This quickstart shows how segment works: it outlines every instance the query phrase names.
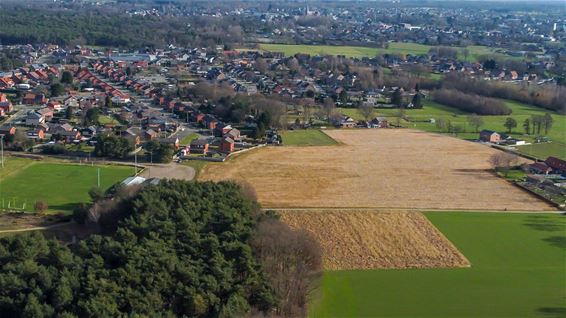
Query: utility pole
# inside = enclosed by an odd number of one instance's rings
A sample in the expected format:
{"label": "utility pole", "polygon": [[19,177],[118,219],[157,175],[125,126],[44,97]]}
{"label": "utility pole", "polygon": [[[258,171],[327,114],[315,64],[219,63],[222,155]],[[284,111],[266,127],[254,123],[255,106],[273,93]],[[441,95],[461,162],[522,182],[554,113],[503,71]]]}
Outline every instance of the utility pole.
{"label": "utility pole", "polygon": [[4,135],[2,135],[4,134],[0,135],[1,153],[1,167],[4,168],[4,145],[3,147],[4,143]]}
{"label": "utility pole", "polygon": [[99,189],[100,187],[100,168],[98,168],[97,171],[97,185]]}

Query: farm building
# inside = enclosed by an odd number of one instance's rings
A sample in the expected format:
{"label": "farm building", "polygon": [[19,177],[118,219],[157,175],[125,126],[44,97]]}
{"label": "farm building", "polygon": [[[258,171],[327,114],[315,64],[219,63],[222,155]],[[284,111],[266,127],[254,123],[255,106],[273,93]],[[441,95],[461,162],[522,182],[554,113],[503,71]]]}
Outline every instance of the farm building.
{"label": "farm building", "polygon": [[566,161],[555,157],[550,156],[552,157],[548,157],[545,161],[545,164],[552,169],[552,172],[558,174],[566,174]]}
{"label": "farm building", "polygon": [[546,163],[542,162],[536,162],[534,163],[529,165],[529,171],[536,174],[548,174],[553,171],[552,170]]}
{"label": "farm building", "polygon": [[501,135],[498,133],[494,131],[488,130],[482,130],[480,133],[479,139],[482,141],[486,142],[497,143],[501,140]]}

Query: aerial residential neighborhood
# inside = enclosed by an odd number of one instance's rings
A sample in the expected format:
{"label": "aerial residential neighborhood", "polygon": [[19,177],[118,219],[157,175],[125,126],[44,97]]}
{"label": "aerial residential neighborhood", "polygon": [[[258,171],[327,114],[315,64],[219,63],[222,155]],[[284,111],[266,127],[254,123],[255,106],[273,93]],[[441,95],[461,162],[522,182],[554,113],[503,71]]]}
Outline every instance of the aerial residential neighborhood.
{"label": "aerial residential neighborhood", "polygon": [[564,253],[566,237],[566,17],[563,1],[387,0],[363,1],[305,0],[275,1],[109,0],[2,0],[0,10],[0,317],[565,317],[566,281]]}

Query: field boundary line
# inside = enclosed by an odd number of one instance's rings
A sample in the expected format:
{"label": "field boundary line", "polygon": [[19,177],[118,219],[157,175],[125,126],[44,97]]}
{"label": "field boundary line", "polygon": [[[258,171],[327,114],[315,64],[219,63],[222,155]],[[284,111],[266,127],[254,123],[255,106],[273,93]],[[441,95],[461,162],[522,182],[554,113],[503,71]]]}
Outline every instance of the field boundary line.
{"label": "field boundary line", "polygon": [[387,212],[388,210],[395,211],[418,212],[444,212],[481,213],[513,214],[562,214],[565,212],[557,210],[555,211],[550,210],[538,211],[516,211],[494,210],[479,210],[457,209],[436,209],[432,208],[420,209],[408,208],[386,207],[293,207],[289,208],[283,207],[261,207],[262,212],[271,210],[276,211],[289,211],[291,212],[323,210],[328,211],[344,210],[345,211],[362,210],[380,212]]}

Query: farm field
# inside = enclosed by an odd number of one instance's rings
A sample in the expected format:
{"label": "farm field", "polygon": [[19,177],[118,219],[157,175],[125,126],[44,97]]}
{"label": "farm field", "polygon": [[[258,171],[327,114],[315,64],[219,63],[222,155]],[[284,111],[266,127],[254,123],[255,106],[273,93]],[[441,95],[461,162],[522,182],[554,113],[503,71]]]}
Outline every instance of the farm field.
{"label": "farm field", "polygon": [[566,245],[566,220],[564,216],[553,214],[458,213],[437,212],[425,214],[430,220],[471,262],[471,268],[449,269],[370,270],[344,271],[329,271],[324,273],[321,289],[313,300],[310,309],[309,317],[564,317],[566,310],[564,300],[566,296],[566,278],[564,252]]}
{"label": "farm field", "polygon": [[295,147],[270,147],[243,154],[221,165],[207,166],[200,175],[199,179],[212,180],[234,179],[248,182],[255,188],[260,202],[266,208],[314,207],[349,208],[371,208],[508,210],[531,211],[554,210],[552,206],[496,177],[489,170],[488,158],[497,150],[475,143],[430,133],[407,129],[348,129],[324,131],[331,137],[339,142],[341,146]]}
{"label": "farm field", "polygon": [[366,210],[338,210],[306,210],[278,211],[282,220],[294,229],[301,229],[310,232],[322,247],[323,269],[328,270],[395,268],[427,268],[468,267],[470,262],[419,212]]}
{"label": "farm field", "polygon": [[36,201],[42,200],[48,202],[49,212],[70,212],[78,203],[89,201],[88,190],[97,185],[97,169],[100,168],[101,182],[101,187],[105,190],[114,184],[133,174],[133,170],[129,167],[117,166],[85,166],[71,164],[35,161],[27,159],[7,157],[4,170],[11,173],[1,173],[0,190],[0,207],[3,200],[4,208],[8,207],[8,201],[15,202],[20,209],[25,202],[25,211],[33,211],[33,207]]}
{"label": "farm field", "polygon": [[[566,142],[561,142],[559,141],[555,140],[550,143],[543,143],[527,145],[518,147],[518,150],[523,153],[539,158],[544,159],[550,156],[554,156],[566,160]],[[565,139],[561,140],[566,141],[566,136]]]}
{"label": "farm field", "polygon": [[[298,53],[314,55],[343,55],[347,57],[359,58],[366,57],[374,57],[378,54],[401,54],[424,55],[428,53],[432,46],[413,43],[389,42],[389,48],[378,48],[351,46],[312,45],[288,44],[260,44],[260,49],[266,51],[281,52],[287,56],[294,55]],[[461,51],[464,47],[455,47],[460,53],[460,58],[470,61],[475,61],[484,55],[489,55],[496,58],[503,59],[520,60],[523,58],[517,57],[513,57],[500,52],[496,49],[483,46],[469,46],[467,48],[469,53],[467,57],[463,56]]]}
{"label": "farm field", "polygon": [[[531,142],[534,136],[525,135],[522,126],[524,120],[531,117],[531,115],[543,115],[548,112],[553,116],[554,120],[553,126],[547,135],[554,141],[551,143],[533,146],[532,155],[538,155],[544,160],[548,155],[552,155],[566,159],[566,152],[563,148],[559,146],[560,141],[566,141],[566,115],[559,114],[539,108],[512,101],[504,101],[512,110],[511,116],[482,116],[484,124],[480,129],[488,129],[500,132],[505,134],[506,130],[504,123],[507,117],[512,117],[518,122],[518,127],[512,130],[511,136],[524,139]],[[458,134],[458,137],[464,139],[477,139],[479,136],[467,122],[467,117],[469,114],[459,110],[427,100],[422,109],[407,109],[404,113],[414,121],[424,121],[433,118],[437,120],[441,118],[445,120],[449,120],[455,125],[462,125],[465,129],[465,133]],[[410,122],[402,120],[401,124],[410,128],[439,133],[447,133],[437,128],[435,124],[428,122]],[[397,109],[376,109],[376,116],[382,116],[387,117],[394,122]],[[363,119],[355,108],[342,108],[338,110],[343,114],[359,120]],[[518,147],[521,152],[529,153],[530,146],[525,147]]]}
{"label": "farm field", "polygon": [[338,143],[326,134],[319,130],[311,129],[313,130],[301,130],[285,131],[281,133],[283,145],[302,146],[317,146],[334,145]]}

